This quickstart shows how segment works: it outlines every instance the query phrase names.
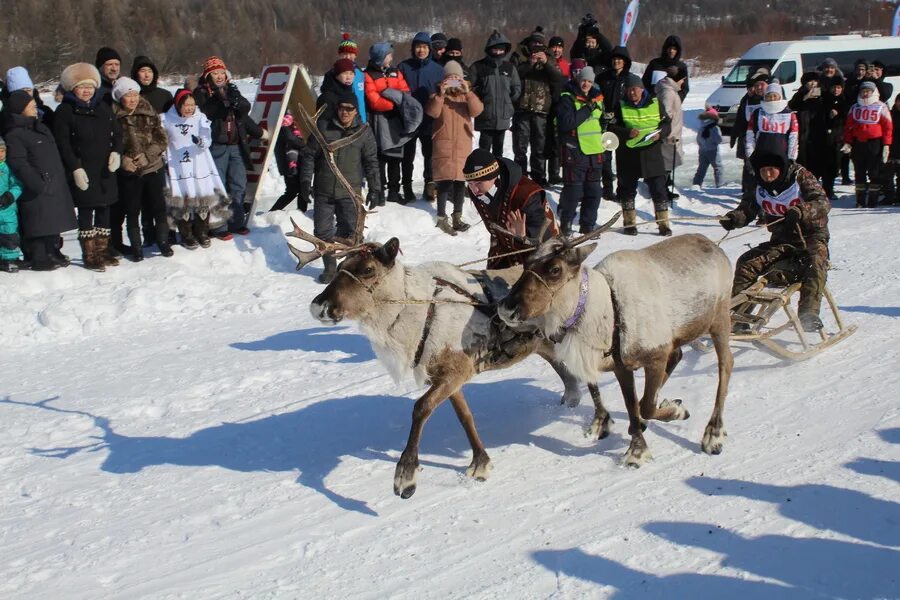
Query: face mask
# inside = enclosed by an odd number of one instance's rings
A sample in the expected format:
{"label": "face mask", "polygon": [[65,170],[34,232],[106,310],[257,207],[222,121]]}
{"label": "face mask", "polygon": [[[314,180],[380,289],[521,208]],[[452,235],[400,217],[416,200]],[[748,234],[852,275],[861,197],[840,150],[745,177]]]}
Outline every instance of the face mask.
{"label": "face mask", "polygon": [[876,94],[872,94],[866,98],[858,97],[858,102],[862,105],[868,106],[874,104],[877,100]]}
{"label": "face mask", "polygon": [[778,113],[782,111],[786,108],[788,104],[786,100],[779,100],[777,101],[763,101],[761,104],[763,110],[768,114],[773,114]]}

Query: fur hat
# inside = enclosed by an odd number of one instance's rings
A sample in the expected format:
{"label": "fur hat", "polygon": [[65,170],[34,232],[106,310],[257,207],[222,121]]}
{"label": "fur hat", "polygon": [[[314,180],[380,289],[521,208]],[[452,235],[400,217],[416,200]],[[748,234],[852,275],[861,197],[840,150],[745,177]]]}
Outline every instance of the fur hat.
{"label": "fur hat", "polygon": [[801,85],[805,85],[811,81],[818,81],[820,74],[815,71],[809,71],[804,73],[801,77]]}
{"label": "fur hat", "polygon": [[28,89],[32,89],[35,87],[26,68],[21,66],[17,66],[8,70],[6,74],[6,89],[11,92],[27,88]]}
{"label": "fur hat", "polygon": [[218,70],[228,70],[223,60],[217,56],[211,56],[205,60],[201,78],[204,79],[212,72]]}
{"label": "fur hat", "polygon": [[13,114],[22,114],[28,104],[34,101],[33,96],[23,90],[19,90],[11,93],[4,101],[4,107]]}
{"label": "fur hat", "polygon": [[358,46],[356,42],[352,40],[348,32],[344,32],[342,35],[342,40],[338,47],[338,54],[345,53],[351,53],[355,55],[358,54]]}
{"label": "fur hat", "polygon": [[462,52],[463,48],[462,41],[458,38],[450,38],[447,43],[446,48],[447,52],[452,51],[457,51]]}
{"label": "fur hat", "polygon": [[824,60],[819,69],[823,69],[827,67],[832,67],[839,70],[839,66],[835,59],[829,57]]}
{"label": "fur hat", "polygon": [[60,83],[66,92],[70,92],[79,85],[84,84],[90,84],[97,88],[101,86],[101,79],[99,71],[95,66],[88,63],[75,63],[65,68],[61,75]]}
{"label": "fur hat", "polygon": [[351,71],[355,72],[356,67],[353,61],[345,58],[337,60],[333,65],[332,70],[335,76],[344,72]]}
{"label": "fur hat", "polygon": [[480,181],[493,179],[499,176],[499,163],[490,151],[479,148],[472,151],[467,158],[463,169],[464,179],[467,181]]}
{"label": "fur hat", "polygon": [[457,61],[453,60],[450,60],[445,64],[443,73],[444,77],[452,76],[456,76],[460,78],[464,78],[464,72],[461,65]]}
{"label": "fur hat", "polygon": [[121,62],[121,57],[115,49],[108,47],[102,47],[97,52],[95,59],[95,65],[98,69],[110,60],[117,60]]}
{"label": "fur hat", "polygon": [[120,102],[124,96],[131,92],[136,92],[140,93],[141,89],[139,83],[128,77],[122,77],[118,79],[114,85],[111,93],[112,97],[115,102]]}

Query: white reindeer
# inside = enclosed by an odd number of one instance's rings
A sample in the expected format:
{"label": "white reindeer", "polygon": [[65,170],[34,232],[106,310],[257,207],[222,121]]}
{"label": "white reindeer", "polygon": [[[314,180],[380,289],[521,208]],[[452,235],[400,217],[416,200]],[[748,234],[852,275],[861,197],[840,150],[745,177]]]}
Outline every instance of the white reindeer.
{"label": "white reindeer", "polygon": [[[428,263],[414,267],[405,267],[395,262],[400,242],[393,238],[384,244],[367,244],[348,250],[348,258],[342,262],[333,281],[311,302],[310,311],[315,318],[326,324],[335,324],[346,318],[357,321],[372,345],[376,355],[396,381],[410,375],[419,383],[431,386],[415,404],[409,439],[395,470],[394,492],[405,500],[415,493],[419,442],[425,422],[440,403],[449,398],[471,444],[474,456],[466,474],[477,479],[486,479],[492,464],[476,430],[474,420],[462,392],[462,386],[478,372],[511,366],[534,352],[548,360],[566,384],[562,402],[574,407],[580,399],[578,383],[556,358],[553,344],[538,337],[533,329],[516,332],[496,319],[494,302],[505,296],[523,271],[521,266],[500,270],[466,271],[445,262]],[[588,385],[600,422],[597,432],[601,438],[608,434],[610,418],[602,404],[597,386],[592,383]],[[307,258],[294,251],[302,261]]]}
{"label": "white reindeer", "polygon": [[[678,236],[640,250],[624,250],[610,254],[592,270],[581,265],[597,244],[575,247],[557,238],[545,242],[527,261],[522,276],[498,308],[499,317],[512,326],[533,325],[546,337],[556,341],[556,356],[562,360],[566,368],[582,381],[597,382],[602,372],[613,370],[617,378],[628,410],[631,441],[623,463],[638,467],[650,456],[642,433],[646,426],[644,418],[665,421],[687,419],[689,414],[679,401],[657,404],[657,394],[682,357],[681,346],[709,333],[718,357],[718,386],[714,409],[700,445],[705,453],[720,454],[725,434],[722,416],[733,360],[729,346],[730,320],[731,264],[724,252],[704,236],[694,234]],[[638,402],[633,371],[644,367],[645,383],[643,397]]]}

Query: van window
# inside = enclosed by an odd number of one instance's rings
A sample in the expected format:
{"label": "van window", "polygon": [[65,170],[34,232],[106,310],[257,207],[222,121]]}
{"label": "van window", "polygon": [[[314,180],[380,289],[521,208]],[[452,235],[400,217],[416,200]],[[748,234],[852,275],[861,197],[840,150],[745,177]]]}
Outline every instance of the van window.
{"label": "van window", "polygon": [[900,49],[888,48],[886,49],[863,49],[851,51],[806,53],[801,56],[804,72],[817,71],[826,58],[833,58],[838,64],[845,78],[853,75],[855,61],[862,59],[868,62],[879,60],[886,65],[884,76],[888,77],[900,75]]}
{"label": "van window", "polygon": [[781,84],[787,84],[794,83],[797,79],[797,61],[791,60],[780,63],[772,75],[772,79],[778,79]]}
{"label": "van window", "polygon": [[770,72],[776,61],[765,59],[754,59],[750,60],[744,59],[740,59],[737,63],[723,80],[724,86],[737,87],[745,87],[751,77],[758,69],[763,68],[768,69]]}

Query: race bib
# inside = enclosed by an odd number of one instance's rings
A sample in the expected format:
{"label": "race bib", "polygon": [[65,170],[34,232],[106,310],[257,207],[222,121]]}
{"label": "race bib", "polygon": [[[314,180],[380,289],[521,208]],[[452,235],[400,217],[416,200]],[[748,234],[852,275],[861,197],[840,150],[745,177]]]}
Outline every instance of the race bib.
{"label": "race bib", "polygon": [[760,110],[758,121],[758,131],[763,133],[786,134],[790,132],[791,128],[791,113],[778,113],[770,115]]}
{"label": "race bib", "polygon": [[757,203],[761,208],[765,214],[778,217],[783,217],[788,210],[802,201],[800,197],[800,188],[799,183],[795,181],[792,185],[778,195],[773,195],[769,193],[761,186],[757,186],[756,199]]}

